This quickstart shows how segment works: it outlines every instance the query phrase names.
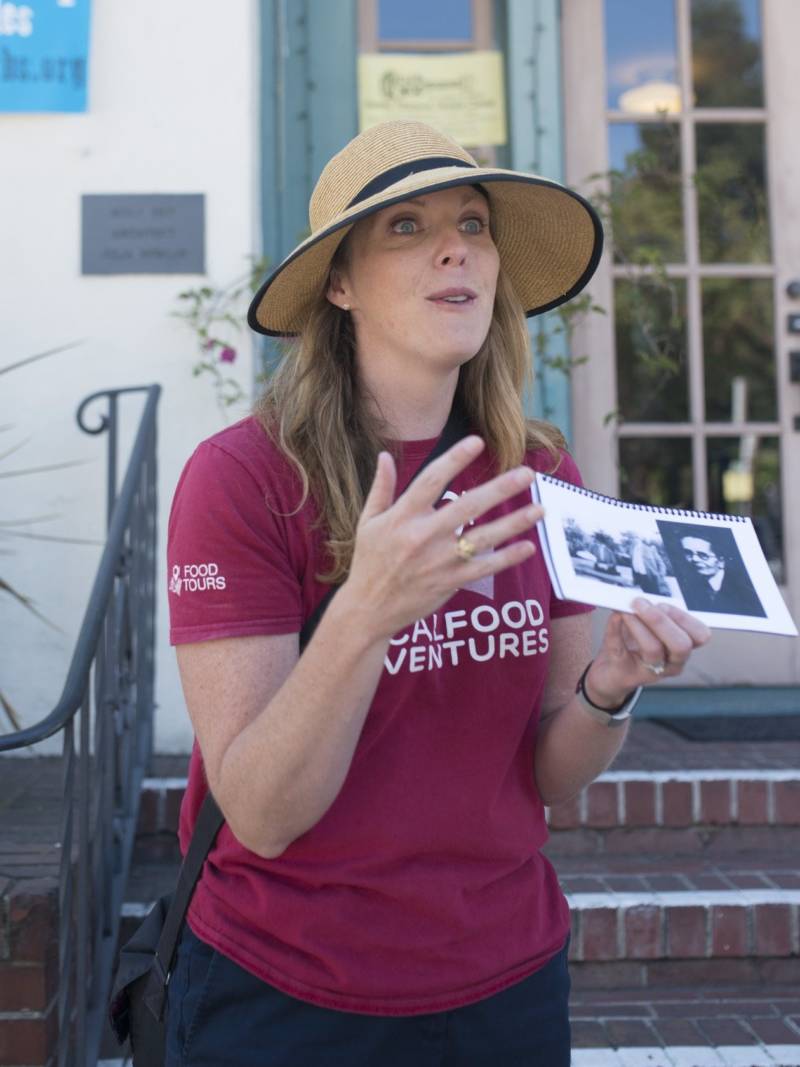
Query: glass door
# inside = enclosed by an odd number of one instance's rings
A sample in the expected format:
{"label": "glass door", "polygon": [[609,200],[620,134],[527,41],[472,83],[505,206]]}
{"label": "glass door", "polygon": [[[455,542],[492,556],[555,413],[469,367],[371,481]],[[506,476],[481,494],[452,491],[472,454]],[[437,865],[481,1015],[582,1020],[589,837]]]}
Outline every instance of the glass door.
{"label": "glass door", "polygon": [[[800,100],[788,44],[800,31],[800,6],[789,0],[590,0],[563,6],[567,163],[570,180],[596,200],[606,216],[608,248],[592,294],[607,313],[582,323],[577,341],[590,359],[573,373],[575,447],[588,485],[633,501],[750,516],[777,581],[797,618],[800,529],[793,488],[798,485],[800,386],[792,381],[795,314],[800,327],[799,155],[794,130]],[[786,685],[800,682],[800,656],[794,640],[717,632],[711,646],[699,656],[688,681],[708,685]]]}

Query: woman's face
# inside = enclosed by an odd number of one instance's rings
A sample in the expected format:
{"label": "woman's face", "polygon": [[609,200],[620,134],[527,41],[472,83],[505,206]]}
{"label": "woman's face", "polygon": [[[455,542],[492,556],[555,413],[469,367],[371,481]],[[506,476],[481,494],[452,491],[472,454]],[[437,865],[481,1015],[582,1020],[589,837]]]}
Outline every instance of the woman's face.
{"label": "woman's face", "polygon": [[489,229],[490,209],[487,199],[473,187],[465,186],[430,193],[385,209],[356,224],[350,234],[343,267],[333,273],[328,298],[340,307],[349,304],[355,330],[358,358],[363,363],[394,361],[396,373],[410,373],[415,366],[451,372],[478,353],[487,335],[492,317],[500,259]]}

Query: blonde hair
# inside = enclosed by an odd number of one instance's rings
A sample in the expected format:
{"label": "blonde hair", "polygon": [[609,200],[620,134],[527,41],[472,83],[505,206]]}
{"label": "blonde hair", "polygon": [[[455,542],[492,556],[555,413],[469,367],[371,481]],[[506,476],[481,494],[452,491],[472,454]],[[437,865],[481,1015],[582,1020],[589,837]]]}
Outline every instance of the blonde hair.
{"label": "blonde hair", "polygon": [[[388,447],[383,428],[363,401],[356,372],[355,337],[350,315],[329,302],[323,291],[311,309],[305,329],[286,352],[254,410],[260,424],[296,467],[302,487],[298,510],[311,495],[319,512],[319,524],[327,533],[326,545],[332,557],[332,568],[320,579],[337,584],[347,576],[352,557],[357,524],[366,497],[363,487],[372,484],[378,452]],[[521,398],[531,375],[530,346],[524,314],[512,285],[500,269],[493,315],[486,339],[478,353],[462,367],[456,392],[473,430],[484,438],[499,473],[521,463],[527,449],[546,449],[556,467],[565,441],[557,428],[545,422],[525,419]]]}

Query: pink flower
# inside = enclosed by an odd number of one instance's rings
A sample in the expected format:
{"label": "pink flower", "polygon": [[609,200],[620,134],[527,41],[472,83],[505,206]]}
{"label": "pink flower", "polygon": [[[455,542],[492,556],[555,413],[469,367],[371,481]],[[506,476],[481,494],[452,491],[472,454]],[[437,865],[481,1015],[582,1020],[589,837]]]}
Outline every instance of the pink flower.
{"label": "pink flower", "polygon": [[237,353],[234,348],[227,346],[221,350],[219,357],[220,362],[231,363],[235,361]]}

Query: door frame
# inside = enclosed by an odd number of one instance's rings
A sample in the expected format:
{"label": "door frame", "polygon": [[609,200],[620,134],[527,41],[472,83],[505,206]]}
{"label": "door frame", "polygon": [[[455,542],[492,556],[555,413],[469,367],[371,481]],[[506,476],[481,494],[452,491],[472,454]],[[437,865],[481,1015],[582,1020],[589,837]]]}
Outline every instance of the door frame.
{"label": "door frame", "polygon": [[[800,37],[800,5],[794,0],[762,0],[767,176],[773,258],[769,271],[748,270],[748,277],[762,272],[774,279],[777,417],[780,438],[786,584],[781,590],[795,619],[800,615],[800,508],[793,506],[793,486],[800,483],[800,433],[793,428],[800,415],[800,385],[789,384],[789,350],[800,347],[800,335],[793,342],[785,327],[790,312],[800,313],[800,300],[787,296],[787,282],[800,276],[800,153],[796,145],[796,117],[800,112],[800,84],[794,75],[794,44]],[[571,395],[574,450],[586,484],[597,491],[618,496],[617,443],[620,435],[613,421],[604,422],[604,416],[617,408],[612,262],[607,250],[589,287],[594,302],[608,310],[606,315],[593,315],[578,324],[574,335],[575,351],[589,353],[589,360],[573,370]],[[589,195],[599,187],[587,177],[608,171],[605,66],[604,0],[581,0],[580,4],[562,4],[562,60],[564,75],[564,134],[566,183]],[[713,690],[732,685],[796,687],[800,682],[800,641],[795,639],[717,631],[710,645],[694,655],[687,674],[669,685],[694,685]],[[688,287],[692,347],[700,345],[699,286]],[[679,20],[678,44],[686,54],[689,0],[675,0],[685,8]],[[684,204],[689,238],[696,219],[692,189],[685,189]],[[694,156],[690,125],[682,124],[682,147],[691,168]],[[682,72],[683,100],[691,99],[690,72]],[[786,700],[776,692],[776,711]],[[704,433],[698,425],[693,434]]]}

